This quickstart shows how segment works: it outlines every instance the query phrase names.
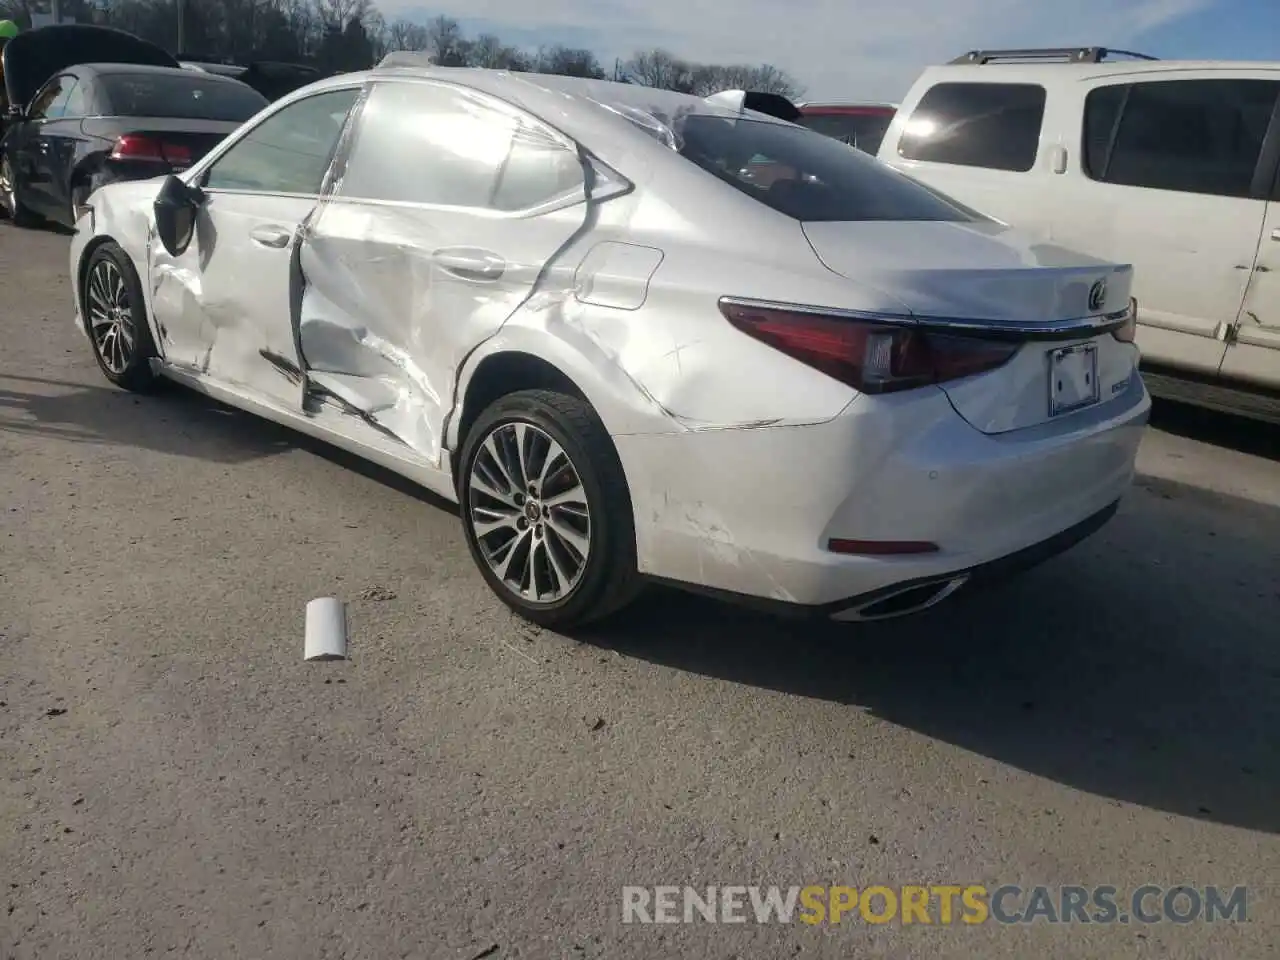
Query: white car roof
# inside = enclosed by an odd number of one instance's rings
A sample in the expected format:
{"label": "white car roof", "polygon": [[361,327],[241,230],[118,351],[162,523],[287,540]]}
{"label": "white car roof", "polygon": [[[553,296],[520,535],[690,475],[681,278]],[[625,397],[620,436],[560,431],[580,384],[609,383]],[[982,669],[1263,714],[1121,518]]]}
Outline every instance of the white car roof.
{"label": "white car roof", "polygon": [[[393,52],[372,70],[338,75],[312,84],[282,99],[281,104],[321,90],[384,78],[436,80],[461,85],[506,101],[548,122],[570,137],[595,148],[616,137],[619,121],[626,117],[628,128],[648,127],[657,139],[662,139],[662,130],[654,131],[648,118],[656,119],[660,125],[669,126],[678,116],[694,113],[731,119],[743,116],[741,112],[697,96],[614,81],[466,67],[444,67],[433,65],[426,54],[414,52]],[[785,124],[772,116],[750,112],[750,120]]]}
{"label": "white car roof", "polygon": [[1067,82],[1091,80],[1106,77],[1194,71],[1227,73],[1244,77],[1262,72],[1280,72],[1280,61],[1170,60],[1134,60],[1096,63],[1030,62],[1001,62],[982,64],[948,64],[929,67],[925,73],[932,75],[962,76],[967,80],[977,79],[983,82],[1006,82],[1060,80]]}

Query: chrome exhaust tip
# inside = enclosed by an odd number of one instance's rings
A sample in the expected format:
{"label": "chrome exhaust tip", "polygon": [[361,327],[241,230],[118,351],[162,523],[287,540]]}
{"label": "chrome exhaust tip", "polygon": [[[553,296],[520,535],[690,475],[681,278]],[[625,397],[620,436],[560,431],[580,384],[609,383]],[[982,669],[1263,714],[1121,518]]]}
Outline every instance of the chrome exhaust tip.
{"label": "chrome exhaust tip", "polygon": [[864,605],[844,610],[834,615],[832,620],[844,622],[856,621],[861,622],[891,619],[920,612],[941,602],[951,596],[969,581],[970,574],[964,574],[951,578],[907,587],[876,599]]}

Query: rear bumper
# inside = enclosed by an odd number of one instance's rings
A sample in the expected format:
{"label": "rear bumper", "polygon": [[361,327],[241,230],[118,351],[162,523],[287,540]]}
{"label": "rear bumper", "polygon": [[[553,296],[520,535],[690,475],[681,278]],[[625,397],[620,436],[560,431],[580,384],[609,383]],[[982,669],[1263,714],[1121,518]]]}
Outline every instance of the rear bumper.
{"label": "rear bumper", "polygon": [[[1101,405],[1038,426],[997,435],[984,434],[965,422],[937,388],[856,400],[847,412],[825,423],[803,427],[720,429],[676,434],[614,437],[632,494],[640,573],[654,579],[736,599],[811,608],[818,615],[854,612],[909,588],[948,582],[964,575],[979,582],[1034,555],[1073,542],[1070,531],[1090,533],[1093,518],[1105,518],[1131,486],[1136,455],[1150,410],[1150,398],[1136,373],[1126,388]],[[849,555],[828,550],[829,540],[924,541],[938,545],[935,552],[890,556]],[[881,609],[858,616],[882,616],[892,612]]]}
{"label": "rear bumper", "polygon": [[1117,500],[1091,516],[1058,534],[1008,555],[967,568],[939,575],[921,577],[825,604],[807,605],[733,593],[654,577],[652,581],[760,611],[794,618],[848,620],[868,620],[885,618],[923,609],[961,592],[969,592],[998,585],[1068,550],[1094,534],[1113,518],[1121,503]]}

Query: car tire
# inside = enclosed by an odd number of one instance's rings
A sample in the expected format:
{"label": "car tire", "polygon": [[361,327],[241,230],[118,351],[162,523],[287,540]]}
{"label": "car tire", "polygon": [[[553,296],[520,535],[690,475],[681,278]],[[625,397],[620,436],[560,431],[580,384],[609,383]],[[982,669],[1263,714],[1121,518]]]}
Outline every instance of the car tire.
{"label": "car tire", "polygon": [[106,242],[94,250],[86,267],[80,295],[82,315],[95,358],[107,379],[121,388],[134,392],[144,392],[153,387],[157,379],[150,362],[157,356],[148,321],[141,283],[128,255],[114,242]]}
{"label": "car tire", "polygon": [[[458,465],[460,512],[469,549],[486,582],[504,603],[524,618],[544,627],[567,629],[604,618],[630,603],[640,592],[631,501],[621,463],[608,434],[595,411],[582,399],[546,390],[527,390],[501,397],[481,413],[467,434]],[[531,486],[522,475],[538,474]],[[523,455],[517,457],[517,439],[523,444]]]}
{"label": "car tire", "polygon": [[0,208],[17,227],[28,227],[37,225],[41,218],[28,209],[20,200],[18,187],[11,163],[7,153],[0,157]]}
{"label": "car tire", "polygon": [[76,223],[76,210],[86,202],[91,193],[93,188],[88,182],[81,181],[74,184],[71,189],[71,194],[69,216],[69,225],[74,228]]}

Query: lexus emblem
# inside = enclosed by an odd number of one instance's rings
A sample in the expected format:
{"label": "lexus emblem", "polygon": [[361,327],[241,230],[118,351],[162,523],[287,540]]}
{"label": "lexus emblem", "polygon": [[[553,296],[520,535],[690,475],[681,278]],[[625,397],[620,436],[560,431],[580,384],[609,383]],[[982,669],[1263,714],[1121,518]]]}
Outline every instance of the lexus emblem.
{"label": "lexus emblem", "polygon": [[1102,309],[1106,299],[1107,287],[1105,280],[1098,280],[1090,287],[1088,295],[1088,307],[1090,311],[1099,311]]}

